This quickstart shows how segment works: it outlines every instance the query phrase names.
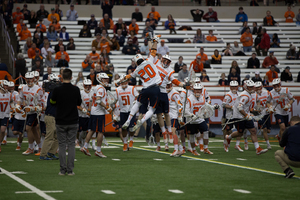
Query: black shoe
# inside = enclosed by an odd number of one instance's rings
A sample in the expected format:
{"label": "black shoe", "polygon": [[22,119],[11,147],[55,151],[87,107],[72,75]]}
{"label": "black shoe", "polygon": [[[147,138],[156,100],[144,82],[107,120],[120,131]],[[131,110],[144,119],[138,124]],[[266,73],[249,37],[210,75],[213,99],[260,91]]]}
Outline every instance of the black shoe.
{"label": "black shoe", "polygon": [[59,158],[53,154],[49,153],[47,154],[48,158],[51,158],[53,160],[58,160]]}
{"label": "black shoe", "polygon": [[287,168],[289,169],[285,170],[286,175],[285,178],[291,178],[296,174],[294,172],[291,168]]}

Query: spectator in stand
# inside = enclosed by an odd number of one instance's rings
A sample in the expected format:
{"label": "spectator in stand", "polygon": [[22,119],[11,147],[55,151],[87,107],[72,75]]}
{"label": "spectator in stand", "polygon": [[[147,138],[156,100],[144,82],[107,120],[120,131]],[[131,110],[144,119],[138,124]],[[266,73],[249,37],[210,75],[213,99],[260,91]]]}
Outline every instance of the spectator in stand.
{"label": "spectator in stand", "polygon": [[177,73],[183,68],[183,64],[184,66],[185,64],[183,61],[183,57],[181,56],[179,56],[178,61],[175,63],[174,68],[175,73]]}
{"label": "spectator in stand", "polygon": [[255,75],[256,76],[252,77],[252,81],[255,82],[262,82],[262,78],[260,76],[260,72],[259,71],[255,71]]}
{"label": "spectator in stand", "polygon": [[266,76],[268,76],[268,81],[270,82],[274,81],[272,80],[278,78],[278,73],[274,70],[276,69],[275,65],[272,65],[269,71],[267,73],[266,71]]}
{"label": "spectator in stand", "polygon": [[84,78],[82,72],[78,72],[77,78],[75,82],[75,85],[78,85],[79,83],[83,83]]}
{"label": "spectator in stand", "polygon": [[40,51],[38,48],[35,52],[35,54],[32,58],[32,65],[35,65],[36,61],[36,60],[40,60],[42,66],[43,64],[43,58],[40,53]]}
{"label": "spectator in stand", "polygon": [[251,0],[250,2],[250,6],[259,6],[259,3],[258,5],[257,0]]}
{"label": "spectator in stand", "polygon": [[267,31],[264,27],[262,30],[262,38],[260,43],[255,47],[257,55],[260,56],[261,56],[260,50],[261,51],[262,51],[263,56],[267,56],[268,49],[270,48],[270,38],[268,34],[267,35]]}
{"label": "spectator in stand", "polygon": [[36,27],[40,27],[41,31],[41,32],[46,33],[47,32],[47,28],[46,27],[43,23],[43,19],[41,18],[40,17],[39,22],[36,26]]}
{"label": "spectator in stand", "polygon": [[123,22],[122,18],[119,18],[117,23],[114,25],[113,32],[114,33],[116,34],[118,29],[123,29],[122,26],[125,26],[126,32],[128,32],[126,24]]}
{"label": "spectator in stand", "polygon": [[203,19],[204,19],[208,22],[221,22],[218,20],[217,13],[218,12],[213,11],[212,7],[210,7],[209,6],[208,11],[203,17]]}
{"label": "spectator in stand", "polygon": [[34,37],[37,33],[38,37],[41,39],[42,43],[44,39],[43,32],[42,33],[40,27],[37,27],[35,32],[34,33]]}
{"label": "spectator in stand", "polygon": [[277,65],[279,63],[277,59],[274,55],[274,51],[270,51],[269,54],[269,56],[265,57],[264,62],[263,60],[262,67],[264,68],[268,68],[273,65]]}
{"label": "spectator in stand", "polygon": [[90,30],[95,29],[97,28],[98,24],[97,20],[95,19],[95,15],[93,14],[92,13],[91,18],[88,22],[88,27]]}
{"label": "spectator in stand", "polygon": [[153,30],[156,30],[157,24],[158,26],[158,21],[154,18],[154,14],[152,13],[150,13],[149,16],[150,17],[146,19],[146,22],[150,21],[148,22],[150,22],[150,26],[151,26]]}
{"label": "spectator in stand", "polygon": [[146,35],[146,34],[150,32],[153,37],[153,30],[151,26],[150,27],[150,22],[149,21],[145,23],[146,25],[145,29],[144,29],[142,34],[142,38],[145,39]]}
{"label": "spectator in stand", "polygon": [[270,47],[277,48],[281,47],[280,46],[280,39],[278,37],[277,33],[274,33],[272,37],[272,42],[270,43]]}
{"label": "spectator in stand", "polygon": [[209,30],[209,34],[210,35],[206,36],[206,41],[209,42],[217,42],[217,37],[213,35],[213,30]]}
{"label": "spectator in stand", "polygon": [[166,30],[170,29],[170,28],[169,24],[172,23],[174,23],[173,26],[176,26],[176,24],[175,20],[174,20],[172,15],[170,13],[167,17],[167,19],[164,23],[165,28]]}
{"label": "spectator in stand", "polygon": [[204,33],[203,35],[201,29],[197,29],[196,34],[194,37],[193,42],[194,43],[201,43],[205,42],[205,38]]}
{"label": "spectator in stand", "polygon": [[22,29],[22,26],[25,26],[25,23],[23,23],[23,19],[20,19],[19,22],[16,27],[17,32],[20,33]]}
{"label": "spectator in stand", "polygon": [[79,35],[79,37],[87,37],[85,38],[89,37],[92,37],[90,30],[88,29],[88,25],[86,24],[84,25],[83,26],[83,27],[80,32]]}
{"label": "spectator in stand", "polygon": [[23,25],[25,26],[22,26],[22,29],[20,33],[19,32],[20,40],[20,41],[24,41],[29,37],[31,37],[31,32],[28,30],[27,25]]}
{"label": "spectator in stand", "polygon": [[37,22],[38,20],[36,12],[33,10],[32,11],[31,9],[30,14],[28,21],[28,24],[30,24],[30,27],[36,27]]}
{"label": "spectator in stand", "polygon": [[[237,81],[240,86],[240,74],[237,73],[235,68],[234,67],[231,71],[231,72],[228,76],[228,82],[235,81]],[[249,77],[250,79],[250,76]]]}
{"label": "spectator in stand", "polygon": [[82,67],[84,72],[87,72],[91,70],[89,69],[93,69],[95,68],[95,64],[92,60],[90,55],[88,55],[90,54],[86,55],[86,59],[82,62]]}
{"label": "spectator in stand", "polygon": [[196,22],[201,22],[202,20],[202,19],[204,12],[205,11],[197,9],[194,9],[190,10],[190,11],[193,18],[193,21]]}
{"label": "spectator in stand", "polygon": [[20,7],[17,7],[16,10],[16,12],[12,13],[13,23],[14,24],[18,24],[21,18],[22,19],[24,20],[24,16],[22,12],[20,12]]}
{"label": "spectator in stand", "polygon": [[59,19],[60,21],[63,16],[63,11],[59,9],[59,4],[56,4],[55,7],[55,14],[56,12],[59,16]]}
{"label": "spectator in stand", "polygon": [[257,22],[253,22],[253,27],[251,33],[252,31],[252,35],[256,35],[261,32],[261,26],[259,27],[257,26]]}
{"label": "spectator in stand", "polygon": [[96,37],[97,33],[100,33],[100,35],[105,28],[102,22],[100,20],[99,25],[95,30],[95,35]]}
{"label": "spectator in stand", "polygon": [[148,13],[147,18],[148,20],[150,18],[150,14],[153,14],[153,18],[157,20],[158,21],[160,21],[161,16],[160,15],[156,10],[155,12],[155,8],[153,5],[151,8],[151,12]]}
{"label": "spectator in stand", "polygon": [[[89,71],[90,73],[87,77],[88,80],[89,78],[92,82],[92,85],[97,85],[98,83],[97,84],[98,80],[97,82],[95,72],[93,68],[90,68]],[[87,70],[86,72],[88,72]]]}
{"label": "spectator in stand", "polygon": [[243,11],[243,7],[239,7],[239,13],[236,15],[235,22],[243,22],[248,21],[248,17],[246,13]]}
{"label": "spectator in stand", "polygon": [[51,67],[47,67],[47,74],[44,74],[43,77],[43,82],[45,80],[49,80],[50,77],[48,76],[52,74],[52,68]]}
{"label": "spectator in stand", "polygon": [[242,86],[244,86],[245,82],[245,81],[250,80],[250,75],[248,73],[242,81]]}
{"label": "spectator in stand", "polygon": [[297,48],[299,49],[296,55],[296,60],[300,60],[300,47]]}
{"label": "spectator in stand", "polygon": [[47,37],[49,41],[56,41],[60,38],[57,36],[57,31],[55,31],[55,27],[53,26],[49,26],[47,34]]}
{"label": "spectator in stand", "polygon": [[207,0],[207,6],[221,6],[220,0]]}
{"label": "spectator in stand", "polygon": [[103,24],[105,28],[105,29],[110,30],[108,29],[113,30],[114,26],[113,20],[109,18],[109,15],[108,14],[104,14],[104,18],[102,19],[101,20],[101,21]]}
{"label": "spectator in stand", "polygon": [[66,59],[69,63],[70,61],[70,59],[68,54],[65,50],[64,52],[64,47],[62,46],[60,46],[60,51],[56,53],[55,60],[58,60],[56,61],[60,60],[62,55],[65,55],[65,61]]}
{"label": "spectator in stand", "polygon": [[[128,85],[136,86],[135,85],[137,84],[136,79],[137,78],[131,78],[128,83]],[[131,74],[132,72],[132,71],[130,68],[128,71],[128,74]]]}
{"label": "spectator in stand", "polygon": [[231,64],[231,67],[229,71],[229,74],[232,73],[232,69],[235,68],[236,72],[239,74],[241,74],[241,70],[239,66],[238,65],[237,61],[235,60],[233,60]]}
{"label": "spectator in stand", "polygon": [[107,0],[103,0],[101,6],[102,11],[103,9],[102,16],[104,17],[106,13],[111,20],[112,18],[112,13],[113,3],[114,5],[113,1]]}
{"label": "spectator in stand", "polygon": [[157,46],[157,53],[162,55],[162,56],[167,54],[168,56],[170,52],[170,51],[168,46],[165,44],[165,40],[161,40],[160,44]]}
{"label": "spectator in stand", "polygon": [[74,10],[74,5],[72,4],[71,3],[70,8],[67,12],[66,14],[67,20],[68,21],[76,21],[77,17],[78,19],[78,14],[76,10]]}
{"label": "spectator in stand", "polygon": [[68,62],[65,58],[65,55],[62,55],[57,64],[57,67],[61,68],[62,67],[66,68],[69,67],[69,63]]}
{"label": "spectator in stand", "polygon": [[116,36],[115,34],[116,41],[118,41],[120,47],[123,47],[125,42],[125,38],[122,34],[122,30],[120,29],[118,29],[117,32]]}
{"label": "spectator in stand", "polygon": [[60,33],[61,28],[59,22],[58,23],[55,17],[52,22],[52,24],[51,22],[49,26],[54,26],[56,32],[57,30],[57,33]]}
{"label": "spectator in stand", "polygon": [[51,67],[51,68],[55,66],[55,60],[53,56],[52,57],[52,52],[50,51],[47,52],[48,54],[45,60],[45,66],[47,67]]}
{"label": "spectator in stand", "polygon": [[199,56],[197,56],[195,60],[191,62],[190,67],[189,69],[193,69],[195,73],[198,73],[202,71],[204,67],[203,63],[201,61],[201,57]]}
{"label": "spectator in stand", "polygon": [[201,73],[201,74],[200,78],[201,82],[209,82],[209,77],[206,73],[206,71],[204,68]]}
{"label": "spectator in stand", "polygon": [[43,58],[46,58],[48,54],[48,53],[50,50],[53,55],[55,52],[56,51],[51,48],[49,43],[47,42],[48,43],[44,43],[44,46],[41,50],[41,56],[42,54]]}
{"label": "spectator in stand", "polygon": [[69,34],[70,33],[66,32],[66,27],[64,27],[66,26],[62,27],[60,34],[59,32],[59,36],[62,40],[63,38],[63,41],[69,41]]}
{"label": "spectator in stand", "polygon": [[263,82],[262,80],[263,86],[269,86],[268,76],[266,74],[264,77],[264,78]]}
{"label": "spectator in stand", "polygon": [[274,19],[272,15],[271,16],[271,11],[268,10],[266,13],[267,15],[266,16],[263,20],[263,25],[266,26],[276,26],[274,25],[278,24]]}
{"label": "spectator in stand", "polygon": [[112,54],[110,52],[110,47],[112,44],[112,42],[108,39],[104,37],[102,37],[100,41],[101,42],[100,45],[100,54],[105,58],[107,57],[108,59],[108,55]]}
{"label": "spectator in stand", "polygon": [[64,47],[64,51],[66,51],[66,47],[67,46],[63,45],[63,40],[64,39],[60,38],[58,43],[59,44],[55,45],[55,53],[59,52],[60,50],[60,46],[63,46]]}
{"label": "spectator in stand", "polygon": [[187,69],[187,66],[188,65],[184,64],[183,63],[182,68],[178,73],[178,79],[180,82],[184,82],[184,80],[187,76],[188,78],[189,72]]}
{"label": "spectator in stand", "polygon": [[291,10],[291,6],[288,6],[287,9],[288,9],[285,13],[284,17],[286,18],[286,23],[292,23],[293,21],[293,19],[295,16],[294,12]]}
{"label": "spectator in stand", "polygon": [[281,76],[280,78],[282,82],[289,82],[293,81],[293,77],[291,71],[290,73],[290,68],[288,65],[282,73],[281,72]]}
{"label": "spectator in stand", "polygon": [[143,15],[140,11],[139,13],[139,9],[137,6],[135,9],[135,12],[132,13],[132,15],[131,19],[136,19],[137,22],[142,22],[143,20]]}
{"label": "spectator in stand", "polygon": [[213,52],[215,53],[210,57],[212,57],[211,62],[211,64],[222,64],[222,60],[221,55],[220,55],[218,50],[217,49]]}
{"label": "spectator in stand", "polygon": [[135,63],[134,59],[131,59],[131,64],[127,69],[126,74],[130,74],[129,71],[130,69],[132,73],[133,72],[134,72],[137,67],[136,63]]}
{"label": "spectator in stand", "polygon": [[75,44],[74,43],[74,39],[72,38],[70,38],[69,43],[67,45],[67,50],[75,50],[76,48]]}
{"label": "spectator in stand", "polygon": [[297,55],[295,54],[297,54],[295,48],[296,47],[291,45],[289,50],[287,51],[286,55],[286,59],[291,60],[295,60]]}
{"label": "spectator in stand", "polygon": [[92,47],[92,52],[89,54],[92,61],[93,62],[99,62],[100,60],[100,56],[97,52],[96,54],[96,48],[94,47]]}
{"label": "spectator in stand", "polygon": [[102,34],[98,33],[97,32],[96,39],[92,41],[92,48],[95,47],[97,51],[100,51],[101,47],[100,45],[101,43],[101,35]]}
{"label": "spectator in stand", "polygon": [[111,50],[114,50],[119,51],[120,50],[120,46],[117,40],[116,41],[116,37],[114,37],[111,39],[112,45],[111,46]]}
{"label": "spectator in stand", "polygon": [[240,39],[240,40],[243,45],[243,51],[246,52],[250,52],[252,51],[253,41],[252,34],[250,33],[250,29],[248,26],[246,29],[246,32],[242,34],[241,38]]}
{"label": "spectator in stand", "polygon": [[249,27],[248,24],[248,22],[246,21],[244,22],[243,23],[242,27],[239,28],[239,32],[241,35],[245,32],[247,27]]}
{"label": "spectator in stand", "polygon": [[0,12],[3,16],[5,22],[8,27],[11,27],[12,19],[11,21],[12,13],[13,6],[11,6],[8,2],[8,0],[4,0],[3,2],[2,0],[2,4],[0,8]]}
{"label": "spectator in stand", "polygon": [[243,50],[239,45],[237,41],[234,41],[234,45],[231,50],[234,56],[246,56],[244,52],[243,51]]}
{"label": "spectator in stand", "polygon": [[21,76],[25,77],[25,73],[27,72],[26,64],[26,60],[25,60],[23,55],[22,53],[18,53],[17,58],[17,60],[15,62],[15,71],[16,69],[15,76],[16,74],[15,78],[19,77],[19,75],[23,75]]}
{"label": "spectator in stand", "polygon": [[42,19],[46,18],[46,20],[49,14],[50,13],[46,10],[45,9],[43,4],[40,5],[40,10],[37,11],[37,18],[39,19],[43,18]]}
{"label": "spectator in stand", "polygon": [[200,53],[197,54],[196,57],[199,56],[201,57],[201,61],[205,66],[205,64],[209,64],[207,54],[204,53],[204,48],[202,47],[200,47]]}
{"label": "spectator in stand", "polygon": [[55,9],[53,8],[51,8],[51,12],[48,16],[48,18],[47,16],[48,21],[53,22],[54,19],[58,20],[56,21],[59,22],[60,18],[60,17],[56,12],[55,14]]}
{"label": "spectator in stand", "polygon": [[252,57],[248,59],[247,64],[247,68],[260,68],[260,63],[259,59],[256,58],[256,53],[252,53]]}
{"label": "spectator in stand", "polygon": [[219,86],[228,86],[229,84],[227,78],[226,80],[226,76],[225,73],[222,73],[221,76],[221,80],[220,78],[218,84],[219,82]]}
{"label": "spectator in stand", "polygon": [[32,71],[38,71],[40,76],[43,76],[44,71],[44,67],[41,62],[41,59],[39,58],[37,58],[34,65],[32,67]]}
{"label": "spectator in stand", "polygon": [[144,40],[144,44],[145,45],[141,46],[140,51],[141,55],[147,55],[148,57],[150,50],[149,52],[148,40],[146,39]]}
{"label": "spectator in stand", "polygon": [[138,53],[140,52],[138,51],[140,51],[138,46],[133,44],[133,40],[129,38],[128,40],[128,44],[123,47],[122,52],[123,54],[128,55],[134,55]]}
{"label": "spectator in stand", "polygon": [[136,24],[136,18],[135,20],[133,17],[132,22],[129,26],[129,32],[133,30],[135,33],[136,34],[138,34],[139,28],[138,24]]}
{"label": "spectator in stand", "polygon": [[32,37],[28,37],[26,40],[26,44],[25,42],[24,46],[23,50],[24,49],[23,53],[26,54],[27,54],[28,49],[32,47],[33,42],[31,38]]}
{"label": "spectator in stand", "polygon": [[222,49],[222,56],[233,56],[232,49],[230,43],[226,43],[226,47],[223,51]]}
{"label": "spectator in stand", "polygon": [[24,16],[24,20],[28,20],[30,18],[31,14],[29,10],[27,8],[27,4],[24,4],[23,7],[24,8],[20,11],[22,12]]}

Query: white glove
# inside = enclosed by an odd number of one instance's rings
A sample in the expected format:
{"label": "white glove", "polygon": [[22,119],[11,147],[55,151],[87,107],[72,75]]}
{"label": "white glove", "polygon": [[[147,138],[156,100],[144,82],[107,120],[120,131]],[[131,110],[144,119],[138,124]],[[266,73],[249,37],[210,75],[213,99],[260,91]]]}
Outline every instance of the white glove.
{"label": "white glove", "polygon": [[183,118],[182,117],[178,117],[178,121],[179,123],[183,122]]}
{"label": "white glove", "polygon": [[35,110],[38,112],[41,112],[42,111],[42,107],[38,106],[35,106]]}
{"label": "white glove", "polygon": [[160,42],[160,38],[156,36],[153,38],[152,37],[152,42],[155,42],[155,40],[158,44]]}
{"label": "white glove", "polygon": [[120,117],[116,115],[113,115],[113,120],[117,122],[121,121],[120,120]]}
{"label": "white glove", "polygon": [[245,119],[249,121],[253,120],[253,116],[248,114],[248,115],[245,116]]}
{"label": "white glove", "polygon": [[101,99],[99,99],[95,101],[95,103],[100,104],[101,103]]}
{"label": "white glove", "polygon": [[109,106],[106,107],[107,112],[111,113],[112,112],[112,108]]}
{"label": "white glove", "polygon": [[291,107],[291,105],[290,104],[286,104],[283,109],[286,111],[288,111]]}
{"label": "white glove", "polygon": [[271,114],[275,112],[274,108],[272,106],[269,106],[268,110],[267,108],[267,112],[269,112]]}
{"label": "white glove", "polygon": [[82,110],[83,115],[84,114],[88,113],[87,112],[87,111],[84,107]]}
{"label": "white glove", "polygon": [[133,106],[135,105],[137,101],[135,99],[132,103],[132,107]]}
{"label": "white glove", "polygon": [[198,119],[198,117],[196,115],[192,114],[191,117],[192,121],[194,121]]}
{"label": "white glove", "polygon": [[221,109],[219,105],[218,104],[214,104],[216,105],[213,105],[213,109],[217,110],[218,108],[220,110]]}

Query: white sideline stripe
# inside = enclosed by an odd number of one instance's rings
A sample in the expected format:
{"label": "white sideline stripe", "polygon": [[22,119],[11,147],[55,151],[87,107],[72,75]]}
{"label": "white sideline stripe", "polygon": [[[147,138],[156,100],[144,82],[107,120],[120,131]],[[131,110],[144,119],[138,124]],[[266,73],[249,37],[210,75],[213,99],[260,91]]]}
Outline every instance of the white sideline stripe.
{"label": "white sideline stripe", "polygon": [[252,192],[250,191],[249,191],[241,189],[233,189],[234,191],[246,194],[250,194]]}
{"label": "white sideline stripe", "polygon": [[114,161],[120,161],[120,159],[111,159]]}
{"label": "white sideline stripe", "polygon": [[[251,167],[234,164],[222,162],[220,161],[215,161],[207,159],[199,158],[197,158],[189,156],[182,155],[181,158],[185,158],[206,162],[222,165],[227,166],[239,168],[244,169],[253,170],[251,171],[256,171],[269,174],[277,175],[281,176],[285,176],[285,174],[283,173],[276,172],[262,169]],[[170,155],[172,153],[168,153],[163,151],[156,151],[154,150],[137,147],[133,147],[133,149],[135,149],[152,152],[157,153]],[[300,179],[300,177],[299,176],[295,176],[292,178],[295,178]],[[124,145],[122,145],[111,143],[113,145],[122,146]]]}
{"label": "white sideline stripe", "polygon": [[103,146],[100,148],[109,149],[114,149],[119,148],[121,147],[113,146]]}
{"label": "white sideline stripe", "polygon": [[106,194],[116,194],[116,193],[110,190],[102,190],[100,191]]}
{"label": "white sideline stripe", "polygon": [[19,171],[15,171],[10,173],[14,174],[27,174],[27,172]]}
{"label": "white sideline stripe", "polygon": [[155,158],[152,160],[161,161],[164,159],[155,159]]}
{"label": "white sideline stripe", "polygon": [[6,170],[2,168],[1,167],[2,172],[8,176],[24,186],[33,192],[47,200],[55,200],[54,198],[48,195],[44,192],[25,181],[11,173]]}
{"label": "white sideline stripe", "polygon": [[[17,194],[30,193],[36,193],[32,191],[16,191],[15,193]],[[44,191],[42,192],[49,193],[61,193],[64,191],[60,190],[56,190],[58,191]]]}
{"label": "white sideline stripe", "polygon": [[184,192],[176,189],[170,189],[167,191],[178,194],[182,193]]}
{"label": "white sideline stripe", "polygon": [[26,159],[26,161],[27,161],[31,162],[35,160],[30,159]]}
{"label": "white sideline stripe", "polygon": [[248,159],[239,158],[235,158],[238,160],[244,161]]}

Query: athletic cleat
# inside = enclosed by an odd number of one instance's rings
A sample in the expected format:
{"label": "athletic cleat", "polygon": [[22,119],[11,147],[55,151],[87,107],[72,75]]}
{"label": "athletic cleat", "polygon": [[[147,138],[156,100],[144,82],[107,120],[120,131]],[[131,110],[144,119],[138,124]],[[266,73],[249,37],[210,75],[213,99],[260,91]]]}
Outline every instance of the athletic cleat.
{"label": "athletic cleat", "polygon": [[47,153],[48,158],[51,158],[53,160],[58,160],[60,158],[51,153]]}
{"label": "athletic cleat", "polygon": [[1,144],[2,145],[6,145],[7,143],[6,139],[5,141],[4,139]]}
{"label": "athletic cleat", "polygon": [[63,176],[67,175],[66,174],[66,173],[59,172],[58,175]]}
{"label": "athletic cleat", "polygon": [[248,144],[248,142],[245,142],[244,145],[244,149],[247,150],[249,149]]}
{"label": "athletic cleat", "polygon": [[156,151],[160,151],[161,149],[161,147],[159,146],[157,146]]}
{"label": "athletic cleat", "polygon": [[130,141],[129,144],[129,148],[133,148],[133,141]]}
{"label": "athletic cleat", "polygon": [[281,137],[279,135],[274,136],[277,138],[280,143]]}
{"label": "athletic cleat", "polygon": [[168,145],[165,145],[165,151],[169,151],[169,149]]}
{"label": "athletic cleat", "polygon": [[286,173],[285,178],[291,178],[295,175],[294,171],[290,168],[288,168]]}
{"label": "athletic cleat", "polygon": [[42,160],[52,160],[52,158],[48,157],[40,156],[39,159]]}
{"label": "athletic cleat", "polygon": [[164,142],[165,143],[169,142],[168,141],[167,132],[166,131],[162,133]]}
{"label": "athletic cleat", "polygon": [[130,125],[130,121],[127,121],[123,124],[122,129],[126,130],[129,126]]}
{"label": "athletic cleat", "polygon": [[124,144],[123,147],[123,152],[125,152],[129,150],[128,145],[129,144]]}
{"label": "athletic cleat", "polygon": [[186,152],[186,147],[185,148],[184,146],[182,151],[184,155]]}
{"label": "athletic cleat", "polygon": [[273,149],[272,148],[270,144],[267,144],[267,149],[269,150]]}
{"label": "athletic cleat", "polygon": [[39,148],[38,153],[35,154],[35,156],[40,156],[41,148]]}
{"label": "athletic cleat", "polygon": [[80,148],[80,146],[79,142],[76,142],[75,148]]}
{"label": "athletic cleat", "polygon": [[200,154],[195,150],[191,153],[196,156],[200,156]]}
{"label": "athletic cleat", "polygon": [[[142,126],[142,123],[141,120],[137,120],[137,122],[135,126],[132,128],[132,132],[135,132],[139,128]],[[125,124],[122,127],[124,130],[125,128],[123,128]],[[129,126],[129,123],[127,127]],[[126,128],[127,129],[127,128]]]}
{"label": "athletic cleat", "polygon": [[22,150],[21,149],[20,145],[19,147],[18,145],[15,150],[18,151]]}
{"label": "athletic cleat", "polygon": [[240,152],[243,152],[242,147],[241,149],[240,145],[235,145],[235,147],[234,148]]}
{"label": "athletic cleat", "polygon": [[195,145],[196,147],[199,146],[199,143],[195,142]]}
{"label": "athletic cleat", "polygon": [[24,155],[34,154],[33,153],[33,149],[28,148],[25,152],[21,153]]}
{"label": "athletic cleat", "polygon": [[107,158],[107,156],[103,155],[102,151],[98,152],[97,150],[95,153],[95,156],[97,156],[101,158]]}
{"label": "athletic cleat", "polygon": [[224,146],[224,151],[226,152],[230,151],[228,149],[228,146],[225,144],[223,144]]}
{"label": "athletic cleat", "polygon": [[89,150],[84,147],[81,149],[81,153],[82,151],[85,155],[90,156],[92,155],[90,154]]}
{"label": "athletic cleat", "polygon": [[230,143],[231,139],[227,138],[230,136],[226,135],[225,138],[227,142],[228,145],[230,145]]}
{"label": "athletic cleat", "polygon": [[199,149],[200,147],[200,152],[204,152],[204,145],[202,144],[198,145],[200,146]]}
{"label": "athletic cleat", "polygon": [[256,154],[259,155],[267,152],[269,150],[267,149],[263,149],[260,147],[259,146],[256,150]]}
{"label": "athletic cleat", "polygon": [[74,176],[76,174],[73,172],[68,172],[68,174],[66,175],[70,176]]}
{"label": "athletic cleat", "polygon": [[213,155],[213,151],[212,153],[207,147],[205,150],[204,148],[204,153],[206,154]]}
{"label": "athletic cleat", "polygon": [[178,150],[174,150],[172,154],[169,155],[172,157],[179,156],[180,155]]}
{"label": "athletic cleat", "polygon": [[188,152],[193,153],[193,150],[192,149],[188,149]]}

